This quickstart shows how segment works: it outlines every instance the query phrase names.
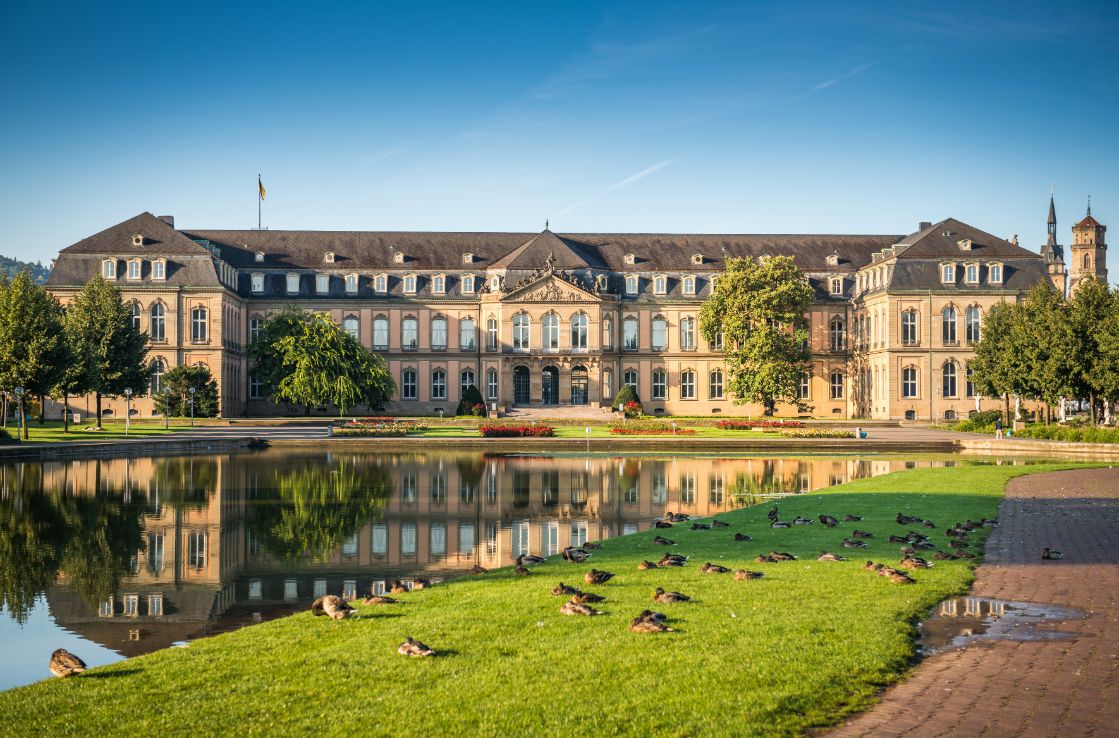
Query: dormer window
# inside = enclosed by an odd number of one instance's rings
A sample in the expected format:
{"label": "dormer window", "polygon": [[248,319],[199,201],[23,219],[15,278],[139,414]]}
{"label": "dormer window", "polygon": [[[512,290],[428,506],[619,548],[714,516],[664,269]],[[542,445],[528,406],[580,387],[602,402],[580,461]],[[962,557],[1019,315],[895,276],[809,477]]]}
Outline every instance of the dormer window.
{"label": "dormer window", "polygon": [[603,292],[608,291],[608,278],[605,274],[601,274],[596,277],[596,284],[598,291]]}
{"label": "dormer window", "polygon": [[435,294],[445,294],[446,290],[446,279],[445,275],[440,274],[434,276],[432,279],[432,292]]}
{"label": "dormer window", "polygon": [[704,257],[701,253],[697,253],[692,255],[691,260],[692,265],[702,265],[704,262]]}
{"label": "dormer window", "polygon": [[142,260],[138,259],[129,259],[127,266],[127,279],[132,280],[137,280],[141,279],[142,269]]}
{"label": "dormer window", "polygon": [[379,294],[383,294],[387,292],[387,274],[378,274],[373,276],[373,283],[374,291]]}
{"label": "dormer window", "polygon": [[113,259],[106,259],[102,261],[102,266],[101,273],[103,278],[108,279],[116,279],[116,261]]}
{"label": "dormer window", "polygon": [[955,284],[956,280],[956,274],[955,270],[956,268],[954,264],[941,264],[941,280],[943,284]]}
{"label": "dormer window", "polygon": [[290,294],[297,294],[300,289],[300,275],[297,273],[288,273],[286,277],[286,291]]}
{"label": "dormer window", "polygon": [[395,251],[393,257],[393,261],[397,264],[403,264],[405,261],[405,254],[401,251]]}
{"label": "dormer window", "polygon": [[682,282],[682,290],[685,295],[694,295],[696,292],[696,277],[693,275],[684,275]]}
{"label": "dormer window", "polygon": [[350,274],[345,276],[345,289],[348,294],[355,294],[358,289],[358,274]]}
{"label": "dormer window", "polygon": [[979,264],[967,264],[965,267],[965,282],[970,285],[979,284]]}
{"label": "dormer window", "polygon": [[316,275],[316,292],[320,294],[324,294],[329,292],[329,284],[330,280],[329,275],[320,273]]}
{"label": "dormer window", "polygon": [[840,277],[832,277],[830,280],[830,293],[833,295],[841,295],[843,292],[843,279]]}
{"label": "dormer window", "polygon": [[626,291],[626,295],[635,295],[638,293],[639,279],[636,275],[627,275],[625,283]]}
{"label": "dormer window", "polygon": [[474,256],[471,252],[467,252],[462,254],[462,262],[465,264],[472,264],[474,261]]}
{"label": "dormer window", "polygon": [[968,252],[972,251],[973,244],[973,240],[965,238],[956,242],[961,251]]}
{"label": "dormer window", "polygon": [[132,246],[142,247],[144,244],[144,238],[142,234],[137,234],[132,237]]}
{"label": "dormer window", "polygon": [[1003,265],[998,263],[989,265],[988,270],[988,280],[990,284],[1002,284],[1003,280]]}
{"label": "dormer window", "polygon": [[264,275],[261,273],[253,273],[251,276],[251,291],[254,293],[262,293],[264,290]]}
{"label": "dormer window", "polygon": [[654,278],[654,293],[658,295],[665,295],[667,291],[667,278],[663,275],[656,275]]}
{"label": "dormer window", "polygon": [[154,280],[166,280],[166,261],[163,259],[157,259],[152,261],[152,269],[151,278]]}
{"label": "dormer window", "polygon": [[501,287],[501,279],[499,275],[493,275],[490,280],[490,285],[491,291],[496,292],[500,291]]}
{"label": "dormer window", "polygon": [[407,274],[403,280],[403,291],[407,294],[414,294],[416,291],[417,278],[415,274]]}
{"label": "dormer window", "polygon": [[327,252],[324,256],[324,261],[327,263],[335,263],[335,256],[334,252]]}
{"label": "dormer window", "polygon": [[839,254],[834,252],[826,257],[826,262],[828,266],[835,267],[839,265]]}
{"label": "dormer window", "polygon": [[628,266],[634,266],[636,259],[634,253],[628,253],[624,255],[624,264]]}
{"label": "dormer window", "polygon": [[473,294],[475,291],[475,277],[471,274],[462,275],[461,282],[461,292],[464,294]]}
{"label": "dormer window", "polygon": [[265,260],[265,255],[263,251],[256,251],[254,255],[254,259],[256,263],[261,263]]}

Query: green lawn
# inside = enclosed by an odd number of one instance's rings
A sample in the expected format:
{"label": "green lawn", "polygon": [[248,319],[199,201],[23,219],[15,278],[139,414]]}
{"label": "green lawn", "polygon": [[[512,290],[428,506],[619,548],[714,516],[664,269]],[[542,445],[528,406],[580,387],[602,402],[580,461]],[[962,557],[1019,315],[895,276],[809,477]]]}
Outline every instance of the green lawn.
{"label": "green lawn", "polygon": [[[35,418],[28,424],[29,442],[71,442],[113,440],[126,438],[142,438],[166,434],[190,428],[189,420],[171,419],[170,430],[165,430],[163,421],[159,420],[132,421],[126,437],[124,422],[104,423],[101,431],[86,431],[93,423],[70,424],[70,433],[64,432],[62,421],[47,421],[41,425]],[[17,429],[10,422],[7,429],[14,442]]]}
{"label": "green lawn", "polygon": [[[573,438],[582,439],[587,437],[586,426],[591,429],[590,438],[672,438],[672,435],[617,435],[610,432],[611,424],[597,424],[582,426],[554,426],[555,438]],[[714,427],[695,427],[695,434],[678,436],[682,438],[776,438],[781,436],[775,431],[747,431],[725,430]],[[442,426],[434,425],[423,430],[410,433],[409,437],[417,436],[426,437],[465,437],[474,438],[481,437],[475,426]],[[688,427],[681,424],[681,428]]]}
{"label": "green lawn", "polygon": [[[897,547],[885,538],[907,530],[893,521],[898,510],[936,521],[935,540],[944,541],[943,528],[959,520],[994,516],[1006,482],[1016,475],[1075,466],[975,466],[901,472],[782,500],[781,517],[857,514],[867,518],[857,526],[875,533],[870,547],[841,564],[814,561],[822,548],[833,550],[854,524],[829,531],[818,524],[772,531],[761,507],[722,515],[733,527],[693,532],[683,526],[608,540],[591,561],[618,576],[606,585],[587,588],[607,596],[601,618],[565,617],[558,612],[562,600],[548,592],[560,580],[575,584],[590,567],[551,559],[527,577],[514,577],[508,569],[401,596],[403,605],[375,609],[359,606],[359,617],[337,623],[305,613],[108,666],[69,680],[50,680],[0,694],[0,724],[21,734],[206,734],[301,735],[355,731],[363,735],[694,735],[789,736],[839,721],[845,713],[866,707],[878,689],[904,675],[914,654],[915,620],[945,596],[967,591],[974,564],[952,561],[915,574],[917,585],[896,585],[861,568],[864,560],[897,562]],[[627,631],[628,620],[650,604],[651,590],[659,585],[693,595],[694,602],[655,607],[669,615],[676,633],[638,636]],[[678,541],[670,550],[692,556],[687,568],[636,571],[637,561],[658,558],[666,549],[650,543],[656,532]],[[729,575],[703,575],[698,567],[707,561],[765,571],[762,580],[738,582]],[[394,650],[407,635],[417,637],[442,653],[433,659],[407,659]],[[800,561],[754,565],[754,555],[776,549],[795,553]],[[735,531],[749,532],[755,541],[734,543]]]}

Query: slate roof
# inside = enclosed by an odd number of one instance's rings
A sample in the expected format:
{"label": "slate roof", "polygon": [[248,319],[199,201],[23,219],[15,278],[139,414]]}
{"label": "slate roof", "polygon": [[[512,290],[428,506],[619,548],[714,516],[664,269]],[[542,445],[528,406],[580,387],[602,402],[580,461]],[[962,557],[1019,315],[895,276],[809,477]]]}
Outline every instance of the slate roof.
{"label": "slate roof", "polygon": [[1033,259],[1009,260],[1003,262],[1003,282],[997,286],[988,284],[987,267],[981,267],[979,284],[969,285],[964,282],[964,269],[956,268],[956,283],[948,286],[941,281],[940,266],[941,260],[898,259],[893,269],[888,289],[895,292],[914,291],[947,291],[955,293],[966,293],[970,291],[977,293],[1005,292],[1009,294],[1027,291],[1040,282],[1048,280],[1047,266],[1035,254]]}
{"label": "slate roof", "polygon": [[[1038,254],[1008,241],[952,218],[948,218],[899,240],[898,258],[933,258],[954,260],[975,259],[1038,258]],[[962,251],[957,242],[964,239],[972,240],[971,251]]]}

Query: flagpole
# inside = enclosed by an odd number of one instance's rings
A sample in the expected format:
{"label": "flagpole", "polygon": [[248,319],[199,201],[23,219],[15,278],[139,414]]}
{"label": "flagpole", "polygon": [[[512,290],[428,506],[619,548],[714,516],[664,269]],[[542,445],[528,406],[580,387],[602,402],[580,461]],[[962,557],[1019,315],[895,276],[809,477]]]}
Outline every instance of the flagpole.
{"label": "flagpole", "polygon": [[258,172],[258,231],[262,230],[261,225],[261,216],[262,198],[260,192],[261,175]]}

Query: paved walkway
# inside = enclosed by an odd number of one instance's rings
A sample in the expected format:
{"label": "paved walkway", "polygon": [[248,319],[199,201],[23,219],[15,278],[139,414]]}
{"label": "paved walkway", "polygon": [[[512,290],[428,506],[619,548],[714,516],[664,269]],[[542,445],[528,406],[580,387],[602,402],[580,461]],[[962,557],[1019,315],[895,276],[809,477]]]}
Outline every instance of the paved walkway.
{"label": "paved walkway", "polygon": [[[880,704],[829,734],[828,738],[855,736],[947,736],[973,738],[1034,737],[1089,738],[1119,735],[1119,469],[1097,469],[1032,475],[1012,481],[1000,509],[999,524],[988,541],[985,563],[978,568],[972,595],[1059,605],[1088,611],[1088,618],[1060,623],[1052,629],[1074,634],[1069,640],[976,642],[960,650],[941,653],[922,662],[909,680],[886,691]],[[1062,561],[1041,561],[1040,550],[1047,546],[1063,551]]]}

